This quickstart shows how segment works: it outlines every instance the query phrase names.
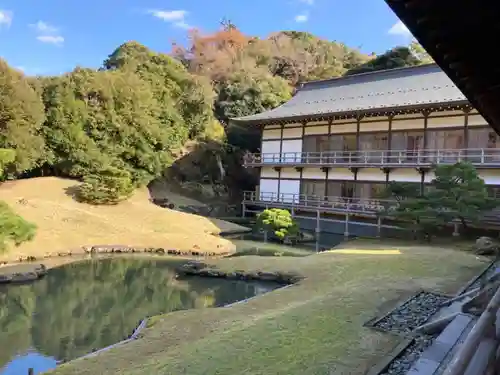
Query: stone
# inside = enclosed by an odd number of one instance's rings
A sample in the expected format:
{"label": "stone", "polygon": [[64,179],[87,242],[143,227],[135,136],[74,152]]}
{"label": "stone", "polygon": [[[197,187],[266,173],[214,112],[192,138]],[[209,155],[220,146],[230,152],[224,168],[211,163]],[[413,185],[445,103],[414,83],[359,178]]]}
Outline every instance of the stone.
{"label": "stone", "polygon": [[270,272],[258,272],[259,279],[263,281],[275,281],[278,279],[278,275],[274,273]]}
{"label": "stone", "polygon": [[493,239],[489,237],[484,236],[478,238],[475,243],[474,250],[476,254],[481,255],[493,255],[498,253],[499,247],[498,243],[496,243]]}
{"label": "stone", "polygon": [[6,283],[10,283],[12,279],[12,276],[8,275],[0,275],[0,284]]}
{"label": "stone", "polygon": [[11,282],[27,282],[37,280],[39,277],[37,273],[35,272],[26,272],[22,273],[17,273],[12,275],[11,278]]}

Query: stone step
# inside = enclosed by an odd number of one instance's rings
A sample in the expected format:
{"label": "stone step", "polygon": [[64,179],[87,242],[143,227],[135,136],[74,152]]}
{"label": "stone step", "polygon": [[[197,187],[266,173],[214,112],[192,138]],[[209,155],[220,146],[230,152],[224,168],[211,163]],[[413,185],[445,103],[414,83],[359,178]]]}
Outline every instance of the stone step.
{"label": "stone step", "polygon": [[425,350],[417,361],[413,365],[406,375],[436,375],[442,372],[444,363],[449,362],[455,349],[461,344],[474,325],[476,318],[467,314],[459,314],[451,321],[439,335],[430,347]]}

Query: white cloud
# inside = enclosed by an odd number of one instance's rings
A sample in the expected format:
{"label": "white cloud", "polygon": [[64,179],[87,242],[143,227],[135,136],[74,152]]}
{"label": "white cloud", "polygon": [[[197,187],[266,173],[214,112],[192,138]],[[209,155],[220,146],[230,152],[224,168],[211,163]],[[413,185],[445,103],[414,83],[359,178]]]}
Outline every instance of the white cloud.
{"label": "white cloud", "polygon": [[35,31],[37,35],[36,39],[42,43],[51,44],[55,45],[60,46],[64,43],[65,39],[61,34],[58,28],[46,22],[40,20],[36,23],[30,25]]}
{"label": "white cloud", "polygon": [[411,33],[410,31],[402,21],[399,21],[396,23],[389,29],[388,34],[393,35],[400,36],[411,37]]}
{"label": "white cloud", "polygon": [[187,15],[187,11],[183,10],[162,11],[160,10],[153,10],[149,12],[153,15],[153,16],[169,22],[176,21],[180,21],[184,20],[186,15]]}
{"label": "white cloud", "polygon": [[299,0],[299,1],[308,5],[312,5],[314,4],[314,0]]}
{"label": "white cloud", "polygon": [[147,12],[155,17],[160,19],[171,24],[172,26],[184,29],[189,29],[193,27],[186,21],[186,17],[188,14],[188,12],[184,10],[173,10],[169,11],[159,10],[151,10]]}
{"label": "white cloud", "polygon": [[1,10],[0,8],[0,28],[3,27],[9,28],[11,25],[13,17],[13,13],[11,11],[5,10]]}
{"label": "white cloud", "polygon": [[58,29],[55,27],[43,21],[39,21],[35,24],[29,25],[32,27],[39,33],[42,34],[48,34],[52,35],[58,33]]}
{"label": "white cloud", "polygon": [[306,14],[300,14],[295,17],[295,21],[298,23],[303,23],[308,21],[308,15]]}
{"label": "white cloud", "polygon": [[58,45],[59,46],[63,44],[64,42],[64,37],[63,37],[59,35],[39,35],[38,37],[37,35],[37,40],[43,43]]}

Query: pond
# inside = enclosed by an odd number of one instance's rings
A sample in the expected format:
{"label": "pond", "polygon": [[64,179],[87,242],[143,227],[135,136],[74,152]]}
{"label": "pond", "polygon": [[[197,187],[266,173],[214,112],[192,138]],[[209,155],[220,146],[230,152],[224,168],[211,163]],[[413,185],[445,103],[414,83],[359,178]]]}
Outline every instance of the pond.
{"label": "pond", "polygon": [[26,375],[30,367],[35,369],[35,374],[54,368],[57,362],[70,360],[128,338],[142,319],[148,316],[185,309],[215,307],[225,305],[267,292],[279,286],[272,284],[203,278],[176,279],[174,269],[181,262],[131,258],[117,258],[81,261],[50,270],[44,278],[31,284],[0,286],[0,375]]}

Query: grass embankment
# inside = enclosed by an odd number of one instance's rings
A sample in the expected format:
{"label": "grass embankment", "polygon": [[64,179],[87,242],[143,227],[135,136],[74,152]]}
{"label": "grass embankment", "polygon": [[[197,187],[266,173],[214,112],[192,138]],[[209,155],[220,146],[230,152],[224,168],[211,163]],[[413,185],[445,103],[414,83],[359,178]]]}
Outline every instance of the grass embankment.
{"label": "grass embankment", "polygon": [[41,257],[48,253],[54,253],[67,251],[82,252],[82,246],[103,245],[123,245],[153,247],[162,247],[168,249],[188,250],[198,247],[197,251],[225,252],[235,250],[231,242],[213,235],[223,231],[242,231],[243,227],[223,221],[180,212],[159,207],[150,202],[147,189],[140,189],[130,199],[115,206],[94,206],[76,202],[72,195],[78,182],[71,180],[48,177],[9,182],[0,185],[0,199],[7,202],[22,217],[38,226],[37,234],[34,240],[17,247],[11,247],[10,251],[0,255],[0,260],[16,260],[22,256],[30,256]]}
{"label": "grass embankment", "polygon": [[448,293],[453,292],[486,266],[485,261],[470,254],[444,248],[413,246],[383,247],[383,243],[370,244],[365,241],[355,241],[344,244],[344,249],[302,257],[274,257],[242,256],[209,261],[224,270],[273,271],[298,272],[307,278],[292,287],[275,291],[232,307],[176,312],[155,318],[151,327],[145,330],[141,339],[85,360],[76,360],[62,366],[50,374],[65,375],[92,375],[96,374],[147,375],[185,374],[194,375],[233,375],[237,374],[276,375],[363,374],[393,348],[401,340],[391,335],[381,333],[362,327],[367,320],[392,308],[400,301],[422,289]]}

